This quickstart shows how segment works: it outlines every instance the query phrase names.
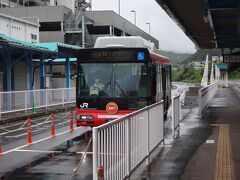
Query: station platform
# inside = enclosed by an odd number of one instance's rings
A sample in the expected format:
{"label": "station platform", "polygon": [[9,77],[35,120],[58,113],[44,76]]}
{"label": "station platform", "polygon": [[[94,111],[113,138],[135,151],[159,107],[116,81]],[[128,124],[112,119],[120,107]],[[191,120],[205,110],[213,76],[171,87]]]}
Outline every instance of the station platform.
{"label": "station platform", "polygon": [[200,117],[198,113],[198,108],[193,108],[183,119],[180,124],[180,133],[178,138],[167,145],[163,148],[161,153],[155,157],[149,165],[137,179],[162,180],[175,180],[179,179],[186,180],[235,180],[240,178],[239,170],[240,166],[240,145],[239,141],[240,133],[240,98],[240,90],[237,85],[232,85],[228,88],[219,88],[214,98],[208,108],[204,116]]}

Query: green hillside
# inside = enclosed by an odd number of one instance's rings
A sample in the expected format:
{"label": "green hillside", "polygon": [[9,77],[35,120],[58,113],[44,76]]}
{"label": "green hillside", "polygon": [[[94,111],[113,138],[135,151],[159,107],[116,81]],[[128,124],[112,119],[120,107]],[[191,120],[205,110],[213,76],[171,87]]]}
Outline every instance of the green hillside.
{"label": "green hillside", "polygon": [[188,64],[192,62],[193,61],[202,61],[206,59],[207,53],[209,56],[209,60],[213,59],[212,58],[212,56],[220,56],[221,54],[221,50],[219,49],[200,49],[195,52],[197,53],[195,53],[190,56],[184,61],[181,63],[186,64]]}
{"label": "green hillside", "polygon": [[162,55],[167,57],[171,59],[172,66],[173,65],[178,65],[176,64],[182,62],[186,60],[188,60],[186,59],[192,55],[193,54],[182,53],[178,53],[167,51],[159,50],[159,53]]}
{"label": "green hillside", "polygon": [[219,49],[198,49],[195,54],[181,53],[177,53],[169,51],[158,50],[160,54],[169,58],[170,58],[173,66],[179,64],[188,64],[192,62],[193,61],[204,61],[206,58],[207,53],[209,56],[209,60],[213,59],[212,58],[212,56],[220,56],[221,54],[221,50]]}
{"label": "green hillside", "polygon": [[[197,61],[204,61],[206,58],[207,53],[209,56],[209,62],[212,58],[212,56],[220,56],[221,54],[221,50],[217,49],[199,49],[193,54],[184,54],[171,52],[165,51],[160,51],[161,54],[170,58],[172,62],[173,67],[172,70],[172,81],[185,82],[197,84],[200,84],[201,82],[202,77],[203,73],[203,69],[195,69],[192,67],[187,66],[192,63],[190,62]],[[230,79],[235,79],[240,77],[240,72],[236,72],[228,74]],[[178,64],[179,65],[185,65],[180,68],[179,68]]]}
{"label": "green hillside", "polygon": [[189,83],[200,84],[201,82],[202,77],[203,73],[203,69],[194,69],[193,67],[190,67],[186,68],[173,68],[172,71],[172,81],[179,82],[185,82]]}
{"label": "green hillside", "polygon": [[239,80],[240,78],[240,71],[239,70],[235,70],[237,71],[229,72],[229,79],[232,80]]}

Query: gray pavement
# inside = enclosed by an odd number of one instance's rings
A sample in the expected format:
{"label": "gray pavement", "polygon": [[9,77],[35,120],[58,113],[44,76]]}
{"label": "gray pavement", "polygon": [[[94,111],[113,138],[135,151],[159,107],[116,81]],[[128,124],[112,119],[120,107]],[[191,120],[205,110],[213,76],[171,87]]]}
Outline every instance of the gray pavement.
{"label": "gray pavement", "polygon": [[[65,142],[51,149],[51,152],[45,145],[51,144],[51,140],[47,141],[43,144],[40,144],[29,147],[24,148],[19,151],[15,152],[15,157],[9,156],[3,157],[10,161],[14,159],[24,158],[26,160],[17,166],[12,169],[8,169],[8,172],[2,175],[2,179],[24,180],[27,179],[35,180],[40,179],[47,179],[70,180],[73,175],[73,169],[77,167],[82,157],[82,153],[85,149],[87,141],[80,137],[74,138],[70,141],[66,141],[69,138],[61,137]],[[81,166],[79,170],[76,175],[73,179],[92,179],[92,154],[87,154],[82,162]],[[35,151],[37,152],[31,151],[34,149],[42,150],[42,152]],[[6,170],[7,169],[8,163],[4,164]],[[30,151],[24,151],[28,149]],[[91,151],[91,148],[88,149]],[[53,147],[53,145],[50,146]],[[46,150],[46,152],[43,151]]]}
{"label": "gray pavement", "polygon": [[71,140],[82,135],[86,132],[90,131],[90,127],[81,127],[77,128],[72,132],[69,131],[69,126],[59,126],[61,127],[56,127],[55,131],[56,135],[54,138],[51,138],[49,129],[38,134],[32,137],[33,144],[29,145],[27,143],[27,138],[25,137],[17,140],[11,141],[6,143],[2,145],[3,154],[0,158],[0,176],[7,177],[4,175],[9,174],[15,174],[13,172],[29,163],[33,163],[41,157],[54,153],[59,153],[58,150],[53,150],[56,148],[67,142],[69,140]]}
{"label": "gray pavement", "polygon": [[196,108],[181,121],[180,126],[180,137],[174,141],[172,145],[164,148],[162,153],[155,157],[152,162],[139,177],[138,179],[160,180],[176,180],[180,179],[185,180],[223,180],[219,177],[223,176],[227,180],[240,179],[240,166],[239,162],[240,154],[239,155],[240,145],[239,141],[240,133],[240,98],[240,92],[238,88],[232,86],[229,88],[225,88],[219,89],[215,97],[207,110],[206,114],[201,119],[198,115],[198,109]]}

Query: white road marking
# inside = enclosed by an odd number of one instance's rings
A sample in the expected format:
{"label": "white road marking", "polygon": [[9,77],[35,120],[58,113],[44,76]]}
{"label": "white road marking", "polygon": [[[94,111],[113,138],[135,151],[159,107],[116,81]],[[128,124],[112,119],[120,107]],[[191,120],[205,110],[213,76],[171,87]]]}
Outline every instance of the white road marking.
{"label": "white road marking", "polygon": [[35,150],[29,150],[23,149],[21,150],[19,149],[15,151],[20,152],[33,152],[46,153],[61,153],[64,151],[49,151]]}
{"label": "white road marking", "polygon": [[[20,146],[16,148],[6,151],[2,153],[3,155],[8,154],[14,151],[24,148],[29,146],[27,143],[26,145]],[[31,144],[35,144],[41,142],[45,140],[53,138],[50,136],[45,138],[44,138],[36,141]],[[57,134],[55,135],[57,136],[67,133],[71,132],[68,130]],[[75,130],[77,130],[83,127],[76,127]]]}
{"label": "white road marking", "polygon": [[209,144],[214,144],[215,142],[215,140],[206,140],[206,143]]}
{"label": "white road marking", "polygon": [[[84,154],[85,152],[75,152],[78,154]],[[87,155],[88,154],[93,154],[93,152],[86,152]]]}

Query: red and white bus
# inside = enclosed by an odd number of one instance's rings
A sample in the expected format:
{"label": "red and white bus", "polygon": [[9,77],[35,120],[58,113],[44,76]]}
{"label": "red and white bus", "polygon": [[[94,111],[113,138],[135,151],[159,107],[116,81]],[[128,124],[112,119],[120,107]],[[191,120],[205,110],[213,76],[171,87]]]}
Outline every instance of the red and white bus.
{"label": "red and white bus", "polygon": [[171,97],[171,69],[170,60],[166,57],[159,55],[154,49],[153,44],[139,37],[103,37],[96,40],[95,48],[78,50],[77,61],[77,73],[76,96],[76,122],[77,126],[97,126],[125,115],[161,100],[165,100],[164,107],[164,115],[166,116]]}

